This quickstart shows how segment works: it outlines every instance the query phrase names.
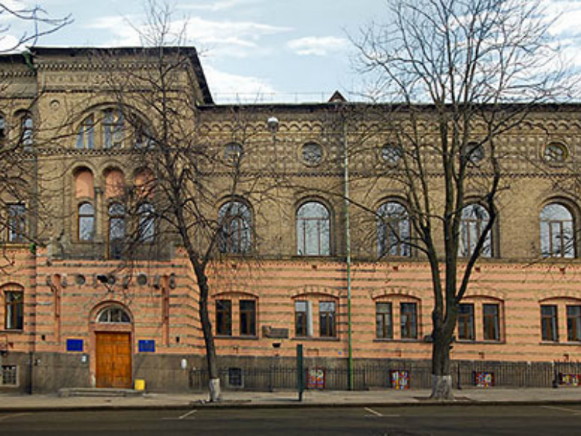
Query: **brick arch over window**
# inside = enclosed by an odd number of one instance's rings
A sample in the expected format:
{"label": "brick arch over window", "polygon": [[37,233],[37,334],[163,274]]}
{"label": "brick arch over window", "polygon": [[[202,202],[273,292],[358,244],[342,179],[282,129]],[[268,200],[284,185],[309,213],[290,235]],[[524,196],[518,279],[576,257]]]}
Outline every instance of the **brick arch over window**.
{"label": "brick arch over window", "polygon": [[94,175],[92,170],[83,166],[78,168],[73,172],[74,176],[75,198],[83,198],[94,199]]}
{"label": "brick arch over window", "polygon": [[105,198],[109,199],[114,198],[119,198],[124,196],[125,192],[125,174],[121,169],[113,167],[114,168],[109,168],[104,172],[105,182]]}
{"label": "brick arch over window", "polygon": [[152,170],[146,167],[143,167],[136,170],[134,174],[134,186],[136,193],[137,198],[144,199],[149,199],[153,197],[155,193],[156,178]]}
{"label": "brick arch over window", "polygon": [[338,289],[331,288],[319,286],[302,286],[304,287],[297,288],[290,291],[289,295],[291,298],[295,298],[299,296],[309,294],[326,295],[330,296],[334,298],[340,298],[340,290]]}

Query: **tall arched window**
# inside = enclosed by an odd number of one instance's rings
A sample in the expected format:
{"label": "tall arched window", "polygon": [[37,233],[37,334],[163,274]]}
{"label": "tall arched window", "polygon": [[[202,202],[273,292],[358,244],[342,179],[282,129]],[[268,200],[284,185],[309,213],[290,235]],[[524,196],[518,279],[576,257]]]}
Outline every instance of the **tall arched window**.
{"label": "tall arched window", "polygon": [[378,218],[377,227],[377,234],[378,252],[379,256],[384,256],[388,255],[395,256],[411,256],[411,251],[409,243],[411,230],[409,216],[405,207],[397,202],[390,201],[382,204],[377,211]]}
{"label": "tall arched window", "polygon": [[78,236],[80,241],[92,241],[94,237],[95,229],[95,214],[94,208],[92,204],[88,202],[84,202],[79,205],[78,212]]}
{"label": "tall arched window", "polygon": [[24,148],[26,149],[30,148],[33,144],[33,119],[30,113],[26,112],[21,115],[21,142]]}
{"label": "tall arched window", "polygon": [[244,253],[249,251],[251,247],[251,239],[252,219],[251,212],[248,206],[242,202],[238,201],[232,201],[225,204],[220,208],[218,213],[221,227],[220,242],[219,248],[222,253]]}
{"label": "tall arched window", "polygon": [[108,233],[109,245],[109,254],[111,258],[118,259],[122,257],[123,249],[123,244],[125,237],[125,207],[119,203],[112,203],[109,207],[108,214],[109,212],[109,229]]}
{"label": "tall arched window", "polygon": [[139,219],[138,228],[138,235],[139,241],[147,243],[151,243],[154,241],[155,233],[155,210],[154,206],[150,203],[145,202],[141,204],[138,208],[138,215]]}
{"label": "tall arched window", "polygon": [[84,119],[82,123],[77,132],[76,149],[94,149],[94,116],[90,115]]}
{"label": "tall arched window", "polygon": [[103,116],[103,147],[108,148],[119,147],[123,146],[124,134],[124,120],[123,113],[118,110],[109,109],[104,111]]}
{"label": "tall arched window", "polygon": [[[481,205],[474,203],[463,207],[461,214],[460,231],[458,249],[458,254],[463,257],[467,257],[471,255],[476,247],[477,243],[490,219],[489,212]],[[491,232],[487,233],[481,253],[482,257],[492,257],[492,243]]]}
{"label": "tall arched window", "polygon": [[570,210],[562,204],[552,203],[545,206],[542,210],[540,216],[540,233],[541,253],[543,257],[560,257],[571,258],[575,257],[575,240],[573,216]]}
{"label": "tall arched window", "polygon": [[303,204],[298,210],[296,223],[297,229],[297,254],[307,256],[330,255],[330,214],[327,208],[322,204],[318,202],[311,201]]}

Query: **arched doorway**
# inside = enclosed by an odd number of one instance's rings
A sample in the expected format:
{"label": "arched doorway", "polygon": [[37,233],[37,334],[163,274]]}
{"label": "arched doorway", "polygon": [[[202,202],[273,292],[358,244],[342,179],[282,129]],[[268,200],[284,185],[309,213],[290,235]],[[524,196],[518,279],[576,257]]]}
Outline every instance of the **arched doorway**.
{"label": "arched doorway", "polygon": [[132,384],[132,362],[131,319],[128,313],[123,307],[114,304],[103,307],[97,314],[95,328],[95,386],[99,388],[130,388]]}

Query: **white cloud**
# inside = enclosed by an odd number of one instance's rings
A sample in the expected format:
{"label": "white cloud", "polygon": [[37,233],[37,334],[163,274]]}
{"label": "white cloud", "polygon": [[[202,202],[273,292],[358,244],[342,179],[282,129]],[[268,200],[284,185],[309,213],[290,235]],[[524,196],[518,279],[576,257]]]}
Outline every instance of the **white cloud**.
{"label": "white cloud", "polygon": [[325,37],[305,37],[288,41],[287,46],[292,50],[299,55],[306,55],[325,56],[333,52],[341,51],[347,47],[349,43],[346,39],[332,36]]}
{"label": "white cloud", "polygon": [[237,101],[246,102],[258,102],[271,99],[273,95],[277,93],[276,91],[268,81],[257,77],[237,75],[228,73],[218,70],[211,66],[206,65],[204,70],[209,86],[216,101],[221,102],[233,102]]}
{"label": "white cloud", "polygon": [[213,12],[225,10],[234,8],[238,6],[256,3],[260,3],[262,0],[220,0],[209,3],[198,3],[178,6],[180,9],[199,10],[209,11]]}
{"label": "white cloud", "polygon": [[[185,29],[186,38],[185,43],[195,45],[204,51],[208,51],[214,56],[246,57],[252,54],[269,52],[266,48],[258,44],[259,40],[265,36],[286,32],[292,29],[247,21],[218,21],[206,20],[199,17],[194,17],[187,20],[176,20],[171,23],[170,29],[176,35]],[[103,45],[137,45],[141,43],[138,31],[127,23],[137,23],[141,21],[133,17],[124,18],[112,16],[99,18],[87,26],[92,29],[105,30],[111,36],[111,40],[103,41]]]}

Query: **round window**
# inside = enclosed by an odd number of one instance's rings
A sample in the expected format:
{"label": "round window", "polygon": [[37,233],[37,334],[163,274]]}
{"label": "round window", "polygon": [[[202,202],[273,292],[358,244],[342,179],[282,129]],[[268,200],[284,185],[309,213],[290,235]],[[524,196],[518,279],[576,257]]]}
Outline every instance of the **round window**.
{"label": "round window", "polygon": [[559,163],[563,162],[567,159],[568,155],[568,149],[564,144],[560,143],[553,142],[545,146],[544,150],[543,157],[546,162],[555,163]]}
{"label": "round window", "polygon": [[478,164],[483,161],[484,157],[485,157],[485,153],[483,145],[475,142],[471,142],[465,145],[465,157],[467,158],[468,162],[474,164]]}
{"label": "round window", "polygon": [[402,147],[396,144],[389,143],[384,145],[381,149],[381,157],[383,161],[391,165],[397,165],[403,156],[403,152]]}
{"label": "round window", "polygon": [[301,152],[301,156],[303,161],[306,165],[313,166],[319,165],[323,159],[323,149],[319,144],[315,143],[308,143],[303,145]]}

